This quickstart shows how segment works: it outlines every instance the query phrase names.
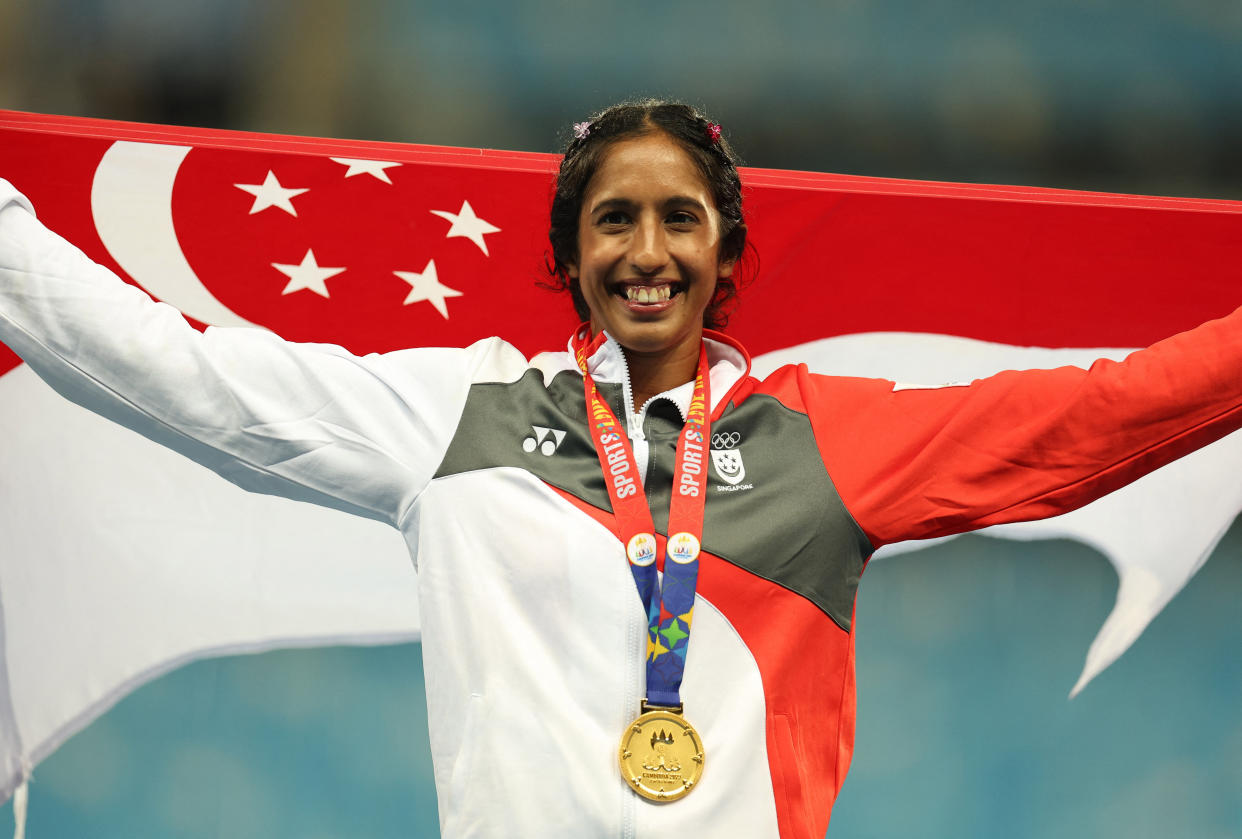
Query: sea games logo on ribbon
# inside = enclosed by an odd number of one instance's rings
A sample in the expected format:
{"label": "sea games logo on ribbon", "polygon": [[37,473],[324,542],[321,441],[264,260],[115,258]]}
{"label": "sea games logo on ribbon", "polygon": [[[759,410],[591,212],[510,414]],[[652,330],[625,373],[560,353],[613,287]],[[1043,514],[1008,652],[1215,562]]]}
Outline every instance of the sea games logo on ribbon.
{"label": "sea games logo on ribbon", "polygon": [[686,564],[695,560],[699,555],[701,549],[699,540],[692,534],[684,531],[675,534],[670,537],[667,544],[667,554],[669,558],[680,564]]}
{"label": "sea games logo on ribbon", "polygon": [[710,455],[717,477],[727,485],[716,485],[717,492],[725,492],[747,490],[754,488],[752,484],[742,484],[746,474],[740,447],[740,432],[718,432],[712,436]]}
{"label": "sea games logo on ribbon", "polygon": [[650,565],[655,561],[657,552],[657,544],[653,535],[648,533],[638,533],[628,541],[626,551],[628,560],[635,565],[644,567]]}

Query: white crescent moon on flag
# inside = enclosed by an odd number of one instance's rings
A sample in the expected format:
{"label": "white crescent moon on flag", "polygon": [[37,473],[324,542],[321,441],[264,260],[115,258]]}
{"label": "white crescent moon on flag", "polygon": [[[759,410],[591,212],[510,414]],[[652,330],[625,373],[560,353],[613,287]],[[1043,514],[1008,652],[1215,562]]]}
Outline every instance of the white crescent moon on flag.
{"label": "white crescent moon on flag", "polygon": [[173,186],[181,164],[192,147],[117,141],[104,154],[97,168],[92,186],[91,199],[93,219],[104,246],[120,266],[153,297],[171,305],[198,321],[217,326],[262,327],[241,317],[222,304],[203,284],[187,261],[176,234],[171,205]]}

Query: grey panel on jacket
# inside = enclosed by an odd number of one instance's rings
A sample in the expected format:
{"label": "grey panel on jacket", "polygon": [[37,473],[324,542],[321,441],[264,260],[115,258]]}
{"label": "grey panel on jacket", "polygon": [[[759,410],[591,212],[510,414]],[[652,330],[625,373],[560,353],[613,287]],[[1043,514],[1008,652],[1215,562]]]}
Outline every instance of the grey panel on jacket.
{"label": "grey panel on jacket", "polygon": [[[842,503],[821,460],[808,418],[766,395],[756,393],[737,406],[731,405],[712,425],[712,454],[705,464],[708,472],[703,549],[737,566],[808,598],[848,632],[858,582],[871,546]],[[582,381],[575,372],[561,372],[545,388],[541,374],[533,369],[514,383],[481,383],[472,387],[455,437],[435,477],[502,466],[519,468],[599,509],[612,509],[587,424]],[[648,407],[643,429],[651,447],[645,484],[657,531],[666,534],[676,442],[683,422],[679,410],[669,400],[657,400]],[[619,417],[623,416],[620,385],[600,384],[600,390]]]}

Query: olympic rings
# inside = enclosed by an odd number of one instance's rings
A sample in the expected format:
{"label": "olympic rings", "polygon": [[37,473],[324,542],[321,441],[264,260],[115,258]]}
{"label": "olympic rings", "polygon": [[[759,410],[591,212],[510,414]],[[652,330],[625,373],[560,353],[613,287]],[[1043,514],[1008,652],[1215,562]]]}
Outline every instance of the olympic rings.
{"label": "olympic rings", "polygon": [[740,441],[740,432],[736,432],[714,434],[712,440],[712,449],[730,449],[737,445]]}

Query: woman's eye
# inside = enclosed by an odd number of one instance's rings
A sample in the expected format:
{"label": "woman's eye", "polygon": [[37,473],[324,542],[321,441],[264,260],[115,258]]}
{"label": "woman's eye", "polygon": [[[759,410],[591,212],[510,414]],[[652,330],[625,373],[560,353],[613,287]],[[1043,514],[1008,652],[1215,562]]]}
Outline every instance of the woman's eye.
{"label": "woman's eye", "polygon": [[696,217],[690,213],[685,211],[677,211],[669,215],[667,220],[669,224],[678,225],[691,225],[697,222]]}
{"label": "woman's eye", "polygon": [[597,223],[604,226],[615,226],[622,225],[628,222],[628,217],[623,211],[611,211],[606,213],[599,218]]}

